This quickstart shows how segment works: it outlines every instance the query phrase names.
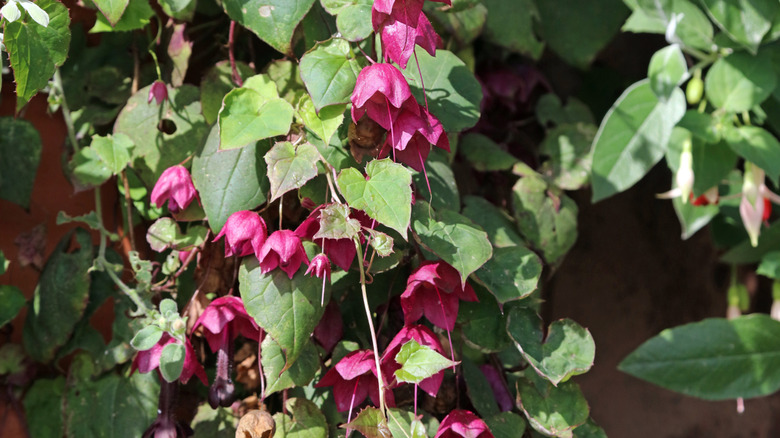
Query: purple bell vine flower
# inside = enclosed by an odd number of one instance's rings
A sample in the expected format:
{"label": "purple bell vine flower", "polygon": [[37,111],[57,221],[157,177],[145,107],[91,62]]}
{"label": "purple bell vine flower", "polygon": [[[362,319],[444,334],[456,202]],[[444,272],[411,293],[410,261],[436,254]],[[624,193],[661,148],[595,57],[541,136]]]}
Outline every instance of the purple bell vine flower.
{"label": "purple bell vine flower", "polygon": [[244,210],[233,213],[227,220],[224,226],[216,236],[214,242],[225,236],[225,257],[235,256],[241,257],[258,252],[267,238],[267,228],[265,223],[258,213],[250,211]]}
{"label": "purple bell vine flower", "polygon": [[186,168],[180,165],[176,165],[169,168],[164,171],[153,188],[151,196],[151,201],[160,209],[167,200],[169,210],[174,214],[186,209],[193,200],[197,198],[197,192],[192,181],[190,174]]}

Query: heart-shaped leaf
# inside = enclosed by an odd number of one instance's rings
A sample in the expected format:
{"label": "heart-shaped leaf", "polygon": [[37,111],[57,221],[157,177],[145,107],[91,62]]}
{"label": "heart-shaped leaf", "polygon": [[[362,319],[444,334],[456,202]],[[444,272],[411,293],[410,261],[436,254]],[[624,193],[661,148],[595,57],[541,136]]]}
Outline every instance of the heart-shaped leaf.
{"label": "heart-shaped leaf", "polygon": [[395,230],[405,238],[410,221],[411,209],[411,172],[402,165],[394,163],[389,159],[373,160],[366,166],[366,174],[365,178],[356,168],[349,168],[342,170],[337,179],[339,189],[347,202],[351,207],[363,211],[371,218]]}
{"label": "heart-shaped leaf", "polygon": [[480,227],[464,216],[446,209],[436,213],[425,201],[417,200],[413,210],[412,227],[421,244],[446,262],[453,266],[460,274],[462,283],[465,283],[467,277],[488,261],[493,253],[487,234]]}
{"label": "heart-shaped leaf", "polygon": [[535,430],[547,436],[571,438],[573,429],[583,424],[587,421],[589,413],[589,407],[578,385],[573,382],[566,382],[556,387],[547,382],[542,381],[537,377],[533,382],[524,378],[520,379],[518,386],[518,401],[530,424]]}
{"label": "heart-shaped leaf", "polygon": [[285,405],[288,411],[292,414],[292,418],[280,412],[273,416],[276,426],[276,432],[274,437],[285,438],[328,438],[328,424],[325,417],[314,403],[302,398],[290,398]]}
{"label": "heart-shaped leaf", "polygon": [[[247,311],[264,330],[279,344],[285,357],[285,364],[281,371],[288,370],[301,354],[323,313],[325,308],[321,306],[322,281],[314,276],[306,276],[301,270],[291,279],[280,268],[266,274],[261,273],[258,262],[255,258],[246,258],[239,269],[240,291]],[[330,289],[327,283],[325,303],[329,300]]]}
{"label": "heart-shaped leaf", "polygon": [[26,209],[29,205],[35,178],[40,161],[42,148],[40,135],[33,125],[28,121],[9,117],[0,117],[0,130],[3,134],[0,138],[0,154],[3,158],[0,162],[0,198],[13,202]]}
{"label": "heart-shaped leaf", "polygon": [[317,112],[329,105],[350,103],[350,97],[354,89],[357,77],[362,67],[361,63],[352,52],[348,41],[338,38],[334,38],[325,42],[317,44],[301,58],[300,65],[301,76]]}
{"label": "heart-shaped leaf", "polygon": [[294,110],[288,102],[278,97],[271,97],[264,95],[252,88],[239,88],[231,91],[224,97],[223,104],[218,117],[218,122],[220,129],[220,149],[224,150],[239,148],[247,144],[271,137],[287,134],[293,119]]}
{"label": "heart-shaped leaf", "polygon": [[542,271],[542,262],[534,252],[523,246],[512,246],[514,247],[496,248],[492,256],[482,267],[477,270],[475,275],[496,298],[501,305],[513,300],[517,300],[527,297],[535,290]]}
{"label": "heart-shaped leaf", "polygon": [[271,187],[270,203],[288,191],[302,187],[306,182],[317,176],[317,163],[319,159],[319,154],[316,148],[309,143],[303,143],[296,146],[289,142],[277,142],[266,154],[264,158],[268,168],[268,176]]}
{"label": "heart-shaped leaf", "polygon": [[592,367],[595,354],[595,343],[589,331],[571,320],[564,319],[553,322],[548,329],[547,339],[543,339],[541,320],[533,309],[515,307],[510,311],[507,323],[507,331],[521,353],[538,374],[556,385],[572,376],[587,372]]}
{"label": "heart-shaped leaf", "polygon": [[291,55],[291,42],[295,29],[314,3],[314,0],[224,0],[222,5],[229,17],[250,30],[276,50],[286,55]]}
{"label": "heart-shaped leaf", "polygon": [[457,364],[434,350],[430,347],[421,345],[412,339],[402,345],[394,360],[402,367],[394,372],[398,381],[402,382],[418,384],[423,380],[430,377],[447,368],[452,367]]}
{"label": "heart-shaped leaf", "polygon": [[374,407],[366,407],[358,413],[358,414],[353,420],[346,424],[341,425],[342,428],[347,428],[356,430],[362,434],[365,438],[387,438],[391,436],[385,417],[381,411]]}
{"label": "heart-shaped leaf", "polygon": [[312,341],[307,341],[296,361],[285,372],[285,358],[282,350],[278,343],[270,336],[266,336],[262,343],[262,369],[267,382],[266,391],[267,395],[295,386],[304,387],[309,384],[320,367],[320,357]]}

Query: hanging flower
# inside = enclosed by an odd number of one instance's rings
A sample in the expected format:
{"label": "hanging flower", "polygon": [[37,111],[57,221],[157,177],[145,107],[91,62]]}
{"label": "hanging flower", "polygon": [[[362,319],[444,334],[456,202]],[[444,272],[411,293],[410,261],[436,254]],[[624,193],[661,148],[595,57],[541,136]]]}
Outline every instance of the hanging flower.
{"label": "hanging flower", "polygon": [[197,193],[188,170],[180,165],[176,165],[169,168],[164,171],[153,188],[151,196],[151,200],[159,209],[167,200],[169,210],[173,213],[177,213],[186,208],[196,198]]}
{"label": "hanging flower", "polygon": [[[131,373],[137,370],[142,373],[146,373],[159,368],[161,355],[165,346],[171,343],[178,343],[180,342],[166,332],[154,346],[147,350],[139,351],[136,355],[131,366]],[[190,343],[189,339],[185,339],[185,358],[182,372],[179,378],[180,382],[186,384],[193,375],[197,376],[203,384],[208,386],[208,380],[202,365],[197,361],[194,351]]]}
{"label": "hanging flower", "polygon": [[234,386],[232,382],[231,367],[233,360],[233,340],[240,334],[249,339],[262,343],[264,332],[257,325],[253,318],[248,315],[240,298],[233,296],[226,296],[213,300],[194,324],[193,331],[202,326],[204,330],[204,334],[211,350],[217,353],[217,370],[215,379],[209,391],[209,404],[215,409],[219,406],[228,407],[233,402]]}
{"label": "hanging flower", "polygon": [[278,230],[271,234],[260,249],[256,254],[260,264],[261,272],[264,274],[269,272],[278,267],[288,274],[290,280],[300,267],[301,263],[310,264],[300,239],[293,231],[287,230]]}
{"label": "hanging flower", "polygon": [[[370,397],[374,404],[380,406],[377,373],[372,350],[359,350],[348,354],[323,376],[315,386],[320,387],[333,386],[334,399],[339,412],[351,411],[364,401],[366,397]],[[395,405],[392,391],[385,391],[386,402],[389,407]]]}
{"label": "hanging flower", "polygon": [[[418,344],[429,347],[438,353],[444,355],[444,350],[442,345],[437,336],[428,328],[422,325],[404,326],[388,345],[381,358],[384,375],[393,376],[396,370],[400,369],[401,365],[396,362],[395,358],[403,345],[410,340],[415,340]],[[443,370],[436,374],[423,380],[419,383],[419,387],[432,397],[436,397],[444,377]],[[398,386],[401,384],[391,385]]]}
{"label": "hanging flower", "polygon": [[[307,218],[296,228],[295,233],[300,239],[310,240],[319,245],[330,260],[337,266],[346,271],[350,268],[356,255],[356,249],[354,241],[348,238],[340,239],[333,239],[313,238],[320,231],[320,211],[330,204],[322,204],[313,210]],[[350,218],[358,220],[363,228],[371,228],[372,220],[360,210],[351,210],[350,214]]]}
{"label": "hanging flower", "polygon": [[379,155],[380,158],[387,157],[392,149],[395,160],[406,164],[419,172],[424,170],[424,163],[430,151],[430,145],[432,144],[448,152],[450,151],[448,138],[440,121],[423,107],[419,105],[418,112],[414,112],[405,110],[400,113],[393,124],[393,135],[388,135]]}
{"label": "hanging flower", "polygon": [[335,346],[343,338],[343,322],[341,313],[335,300],[330,300],[318,324],[315,328],[313,334],[314,339],[324,348],[326,352],[331,352]]}
{"label": "hanging flower", "polygon": [[459,307],[459,300],[470,301],[478,301],[477,297],[472,287],[467,283],[463,285],[458,271],[450,265],[443,261],[430,262],[425,260],[408,278],[406,289],[401,295],[401,304],[404,312],[406,325],[411,324],[420,319],[423,315],[436,326],[449,331],[454,329]]}
{"label": "hanging flower", "polygon": [[160,390],[158,405],[158,415],[155,421],[146,430],[141,438],[184,438],[193,435],[193,431],[188,424],[176,421],[174,414],[174,404],[176,400],[178,391],[178,382],[167,382],[162,379]]}
{"label": "hanging flower", "polygon": [[394,66],[384,63],[377,63],[364,68],[359,73],[351,99],[353,105],[351,112],[353,122],[356,123],[366,114],[386,130],[391,130],[391,126],[396,117],[400,114],[401,107],[414,112],[419,111],[416,101],[412,95],[408,84],[402,73]]}
{"label": "hanging flower", "polygon": [[331,269],[330,262],[325,254],[321,254],[323,253],[317,255],[312,259],[308,268],[305,274],[310,275],[316,276],[318,278],[330,280],[331,274]]}
{"label": "hanging flower", "polygon": [[161,104],[168,99],[168,93],[166,84],[159,80],[155,80],[151,86],[149,91],[147,103],[151,103],[154,99],[157,105]]}
{"label": "hanging flower", "polygon": [[225,236],[225,257],[234,256],[241,257],[258,252],[261,248],[267,237],[267,228],[265,223],[261,217],[255,212],[243,210],[234,213],[229,217],[221,230],[216,236],[214,242]]}
{"label": "hanging flower", "polygon": [[[415,45],[419,45],[428,52],[431,56],[435,56],[435,51],[441,40],[435,32],[431,24],[423,12],[423,6],[424,0],[377,0],[372,7],[372,24],[376,33],[380,35],[383,51],[387,58],[405,68],[414,51]],[[450,5],[450,0],[433,0]]]}
{"label": "hanging flower", "polygon": [[443,419],[434,438],[494,438],[494,436],[484,421],[471,412],[466,410],[454,410]]}
{"label": "hanging flower", "polygon": [[765,184],[765,173],[761,168],[750,162],[745,162],[742,195],[739,209],[743,224],[749,236],[752,246],[757,246],[762,223],[768,220],[771,214],[772,207],[771,202],[780,204],[780,197],[769,190]]}

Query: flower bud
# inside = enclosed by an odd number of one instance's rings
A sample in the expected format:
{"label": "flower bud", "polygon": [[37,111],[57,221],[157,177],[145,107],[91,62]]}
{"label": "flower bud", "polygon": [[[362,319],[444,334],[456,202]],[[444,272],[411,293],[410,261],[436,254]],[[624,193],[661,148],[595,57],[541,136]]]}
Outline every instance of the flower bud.
{"label": "flower bud", "polygon": [[687,138],[683,143],[683,150],[681,154],[679,167],[675,176],[675,179],[677,186],[680,190],[682,203],[686,204],[693,190],[694,178],[693,166],[692,145],[691,139]]}
{"label": "flower bud", "polygon": [[160,80],[156,80],[151,86],[149,91],[148,98],[148,104],[155,100],[157,105],[161,104],[168,99],[168,93],[166,84]]}
{"label": "flower bud", "polygon": [[188,170],[180,165],[176,165],[169,168],[164,171],[153,188],[151,196],[151,200],[159,209],[167,200],[169,210],[173,213],[177,213],[187,207],[196,197],[197,193]]}
{"label": "flower bud", "polygon": [[325,254],[318,254],[312,259],[308,268],[305,274],[308,275],[313,275],[319,278],[326,278],[330,281],[331,273],[331,266],[329,260]]}

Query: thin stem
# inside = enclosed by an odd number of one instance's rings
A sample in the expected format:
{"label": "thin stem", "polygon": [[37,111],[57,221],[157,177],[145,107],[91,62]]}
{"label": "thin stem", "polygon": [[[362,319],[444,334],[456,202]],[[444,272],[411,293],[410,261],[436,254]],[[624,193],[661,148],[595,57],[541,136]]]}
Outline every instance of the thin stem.
{"label": "thin stem", "polygon": [[332,174],[327,172],[325,173],[326,177],[331,193],[331,199],[336,203],[341,203],[341,201],[336,192],[334,184],[333,179],[336,178],[335,173],[335,168],[331,168]]}
{"label": "thin stem", "polygon": [[75,153],[79,152],[80,148],[75,134],[75,130],[71,114],[65,96],[60,70],[56,69],[54,74],[53,81],[56,92],[59,96],[60,100],[60,105],[67,130],[69,140]]}
{"label": "thin stem", "polygon": [[136,251],[134,231],[132,216],[132,200],[130,196],[129,184],[127,176],[126,171],[121,171],[121,178],[123,183],[124,191],[125,202],[127,221],[127,234],[129,238],[130,242],[130,246],[132,251]]}
{"label": "thin stem", "polygon": [[[425,105],[426,112],[429,112],[429,108],[428,104],[426,91],[424,82],[419,64],[418,58],[415,50],[414,55],[414,56],[421,82],[421,86],[423,93]],[[427,117],[426,115],[426,119],[427,121]]]}
{"label": "thin stem", "polygon": [[361,290],[364,307],[369,325],[373,348],[379,391],[380,405],[380,409],[383,415],[385,414],[385,402],[383,378],[381,369],[377,338],[369,305],[367,295],[364,262],[361,245],[359,239],[354,239],[359,260]]}
{"label": "thin stem", "polygon": [[282,230],[283,222],[283,195],[281,195],[279,199],[279,213],[278,211],[279,217],[279,230]]}
{"label": "thin stem", "polygon": [[229,59],[230,64],[232,73],[232,79],[234,83],[240,87],[243,86],[243,81],[237,69],[234,53],[234,41],[235,34],[236,22],[231,20],[229,30],[229,39],[228,43]]}

